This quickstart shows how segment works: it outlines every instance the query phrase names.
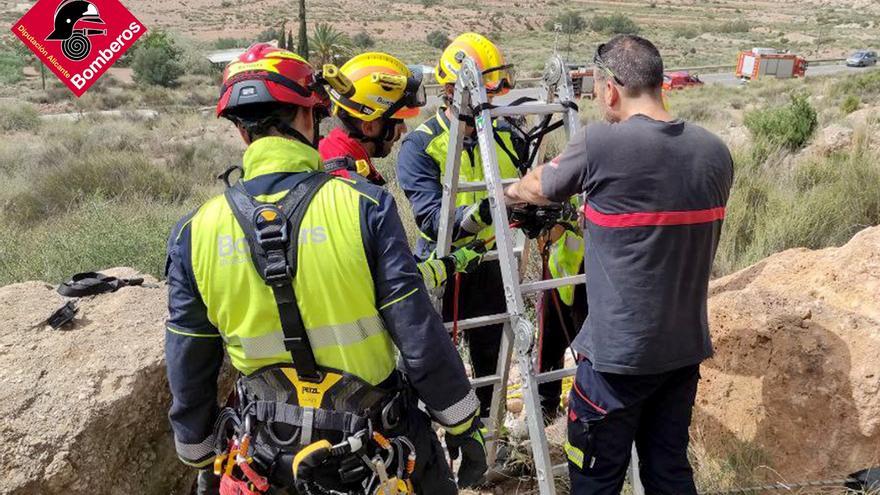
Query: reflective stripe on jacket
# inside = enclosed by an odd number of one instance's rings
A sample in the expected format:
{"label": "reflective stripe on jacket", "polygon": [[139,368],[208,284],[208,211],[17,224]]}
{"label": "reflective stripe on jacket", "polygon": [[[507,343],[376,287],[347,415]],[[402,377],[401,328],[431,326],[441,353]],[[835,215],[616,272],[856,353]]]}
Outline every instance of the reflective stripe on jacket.
{"label": "reflective stripe on jacket", "polygon": [[[459,358],[438,315],[434,311],[413,258],[391,195],[377,186],[335,178],[319,192],[307,210],[300,235],[298,269],[293,282],[301,312],[318,364],[354,374],[375,385],[387,378],[395,367],[397,347],[408,379],[434,418],[452,431],[469,425],[478,405]],[[223,196],[213,198],[177,225],[170,239],[166,268],[169,290],[169,316],[166,337],[167,372],[173,397],[170,416],[179,455],[187,464],[202,465],[210,461],[213,423],[217,412],[216,380],[225,347],[234,366],[245,375],[269,364],[291,362],[291,356],[284,350],[277,308],[272,293],[253,268],[243,234]],[[277,201],[309,171],[317,170],[321,163],[316,151],[298,141],[277,137],[257,139],[245,152],[243,182],[249,193],[264,201]]]}
{"label": "reflective stripe on jacket", "polygon": [[[434,249],[440,222],[442,195],[442,182],[445,174],[447,149],[449,145],[449,123],[442,107],[435,115],[406,136],[402,143],[397,162],[397,178],[411,204],[417,225],[422,235],[415,250],[418,259],[426,259]],[[516,156],[510,130],[502,125],[496,125],[496,151],[502,178],[515,178],[519,176],[514,160]],[[484,182],[484,173],[480,151],[475,138],[467,137],[461,155],[460,182]],[[456,200],[457,207],[453,229],[453,240],[456,247],[467,243],[474,238],[459,228],[466,208],[489,195],[484,191],[458,193]]]}

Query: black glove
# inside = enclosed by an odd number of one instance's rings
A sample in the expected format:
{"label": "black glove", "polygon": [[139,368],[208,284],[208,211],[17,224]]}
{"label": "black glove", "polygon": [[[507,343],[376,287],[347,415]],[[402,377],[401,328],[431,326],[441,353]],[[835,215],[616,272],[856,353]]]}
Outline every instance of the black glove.
{"label": "black glove", "polygon": [[459,435],[446,434],[445,439],[450,458],[454,461],[461,455],[462,459],[458,472],[458,488],[465,488],[474,486],[481,480],[488,469],[484,440],[479,420],[475,419],[470,429]]}

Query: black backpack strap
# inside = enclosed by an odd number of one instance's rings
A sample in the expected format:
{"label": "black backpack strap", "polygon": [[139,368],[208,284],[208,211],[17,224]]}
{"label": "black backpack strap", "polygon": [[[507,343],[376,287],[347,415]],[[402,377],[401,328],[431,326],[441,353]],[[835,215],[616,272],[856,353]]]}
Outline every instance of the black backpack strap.
{"label": "black backpack strap", "polygon": [[62,295],[68,297],[82,297],[89,296],[117,291],[120,287],[143,285],[144,278],[119,278],[108,276],[98,272],[86,272],[74,275],[71,280],[63,283],[57,288],[57,292]]}
{"label": "black backpack strap", "polygon": [[292,277],[296,274],[299,231],[309,203],[323,186],[332,179],[330,175],[318,172],[310,175],[298,183],[277,205],[258,202],[246,192],[241,182],[227,189],[225,195],[228,203],[244,233],[249,246],[253,263],[259,275],[272,289],[278,309],[286,349],[290,352],[299,377],[308,381],[320,381],[320,374],[297,303],[292,281]]}
{"label": "black backpack strap", "polygon": [[355,160],[349,156],[339,156],[341,157],[332,158],[324,161],[324,170],[326,173],[331,174],[339,170],[347,170],[357,172],[357,168]]}

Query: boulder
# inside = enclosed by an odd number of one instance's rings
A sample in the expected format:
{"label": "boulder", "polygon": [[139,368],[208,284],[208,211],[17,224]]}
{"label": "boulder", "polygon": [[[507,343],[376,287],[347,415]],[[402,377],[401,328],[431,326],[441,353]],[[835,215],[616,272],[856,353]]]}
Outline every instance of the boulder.
{"label": "boulder", "polygon": [[694,426],[711,456],[734,459],[745,447],[760,452],[760,456],[785,481],[837,477],[868,466],[880,465],[880,283],[880,226],[863,230],[843,247],[818,250],[795,249],[779,253],[743,270],[710,283],[709,315],[716,353],[703,367]]}
{"label": "boulder", "polygon": [[[125,287],[114,293],[79,299],[79,312],[72,325],[56,331],[40,324],[65,301],[52,286],[39,282],[26,282],[0,288],[0,406],[0,435],[5,441],[0,453],[0,494],[76,494],[80,493],[147,494],[187,493],[194,473],[176,459],[167,413],[170,400],[165,374],[163,345],[165,309],[165,288],[146,276],[149,287]],[[118,276],[132,276],[133,270],[120,269],[104,272]]]}

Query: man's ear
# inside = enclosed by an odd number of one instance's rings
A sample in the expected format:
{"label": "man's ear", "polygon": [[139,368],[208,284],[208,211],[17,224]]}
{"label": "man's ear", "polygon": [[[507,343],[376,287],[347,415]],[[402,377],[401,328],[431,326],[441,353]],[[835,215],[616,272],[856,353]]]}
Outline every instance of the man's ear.
{"label": "man's ear", "polygon": [[617,105],[620,100],[620,95],[619,88],[609,79],[605,81],[606,88],[604,93],[606,106],[607,105],[610,109]]}

